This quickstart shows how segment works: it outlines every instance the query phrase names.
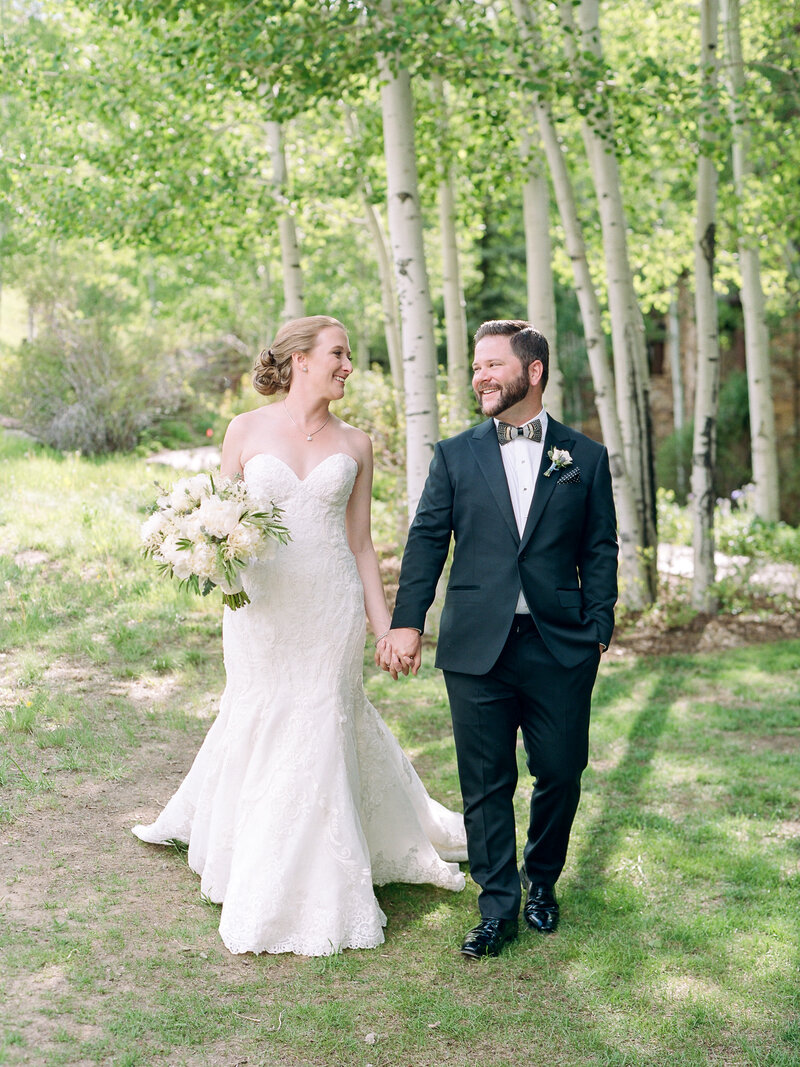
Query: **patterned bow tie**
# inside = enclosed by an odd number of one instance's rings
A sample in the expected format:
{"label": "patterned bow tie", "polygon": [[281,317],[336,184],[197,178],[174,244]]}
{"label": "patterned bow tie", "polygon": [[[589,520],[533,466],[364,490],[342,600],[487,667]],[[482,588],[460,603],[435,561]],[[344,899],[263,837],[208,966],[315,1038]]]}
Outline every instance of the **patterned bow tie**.
{"label": "patterned bow tie", "polygon": [[539,419],[535,419],[520,427],[514,426],[498,421],[496,425],[498,440],[501,445],[508,443],[516,437],[525,437],[538,443],[542,441],[542,428]]}

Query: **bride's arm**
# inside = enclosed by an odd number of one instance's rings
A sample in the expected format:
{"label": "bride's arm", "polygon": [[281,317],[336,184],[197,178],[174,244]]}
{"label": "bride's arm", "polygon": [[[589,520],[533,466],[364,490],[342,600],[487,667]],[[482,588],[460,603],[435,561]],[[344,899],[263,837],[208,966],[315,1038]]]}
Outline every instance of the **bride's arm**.
{"label": "bride's arm", "polygon": [[229,424],[224,437],[222,448],[220,472],[223,478],[233,478],[238,474],[242,474],[241,457],[243,430],[240,416],[236,416]]}
{"label": "bride's arm", "polygon": [[371,500],[373,469],[372,443],[366,434],[360,434],[358,454],[359,469],[348,504],[346,516],[348,542],[355,558],[363,588],[366,613],[371,627],[377,638],[389,631],[391,620],[386,601],[378,562],[371,535]]}

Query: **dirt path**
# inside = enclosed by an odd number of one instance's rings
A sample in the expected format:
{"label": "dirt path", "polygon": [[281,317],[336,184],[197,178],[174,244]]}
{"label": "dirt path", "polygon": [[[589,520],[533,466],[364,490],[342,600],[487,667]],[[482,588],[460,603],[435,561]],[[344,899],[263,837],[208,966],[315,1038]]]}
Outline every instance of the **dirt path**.
{"label": "dirt path", "polygon": [[[41,1064],[61,1061],[77,1066],[114,1061],[113,1049],[99,1059],[80,1056],[80,1045],[108,1042],[108,1028],[131,1008],[158,1011],[159,972],[185,971],[191,957],[201,968],[200,987],[207,990],[249,979],[254,958],[230,956],[222,947],[217,934],[219,908],[201,902],[198,879],[176,850],[145,845],[131,834],[133,824],[150,821],[170,797],[188,769],[217,707],[203,700],[197,720],[184,732],[153,721],[151,712],[164,700],[163,683],[126,685],[98,675],[97,667],[61,662],[55,672],[60,689],[95,703],[124,693],[132,706],[131,725],[140,733],[141,742],[125,754],[121,767],[109,780],[97,774],[54,770],[57,750],[45,750],[34,773],[34,751],[25,760],[26,774],[44,776],[49,788],[30,797],[26,810],[11,823],[0,824],[0,910],[5,944],[13,947],[0,971],[5,979],[4,1014],[20,1044],[0,1050],[0,1063]],[[230,1042],[225,1049],[181,1054],[157,1062],[216,1066],[236,1062]],[[7,692],[12,682],[7,666],[2,684]],[[149,989],[146,976],[153,970],[155,978]],[[65,1043],[73,1049],[64,1060]]]}

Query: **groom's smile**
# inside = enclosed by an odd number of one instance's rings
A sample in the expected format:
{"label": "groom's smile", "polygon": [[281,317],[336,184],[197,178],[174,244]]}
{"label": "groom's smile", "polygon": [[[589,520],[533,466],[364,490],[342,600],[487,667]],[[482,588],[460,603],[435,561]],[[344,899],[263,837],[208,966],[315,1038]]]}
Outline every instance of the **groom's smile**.
{"label": "groom's smile", "polygon": [[530,380],[518,357],[511,351],[507,337],[489,335],[481,339],[475,347],[472,385],[483,414],[487,416],[497,416],[525,399],[530,389]]}

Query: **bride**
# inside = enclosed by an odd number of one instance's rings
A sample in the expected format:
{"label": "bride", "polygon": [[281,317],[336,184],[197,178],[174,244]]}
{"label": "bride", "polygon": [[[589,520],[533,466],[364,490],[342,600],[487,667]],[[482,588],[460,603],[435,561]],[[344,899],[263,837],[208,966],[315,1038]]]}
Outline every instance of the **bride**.
{"label": "bride", "polygon": [[188,863],[201,877],[201,892],[222,906],[220,934],[229,951],[327,955],[344,948],[369,948],[382,944],[385,919],[372,887],[390,882],[427,883],[457,891],[465,885],[457,862],[467,859],[463,819],[430,798],[405,754],[364,694],[362,674],[366,615],[376,635],[384,635],[391,625],[370,530],[372,448],[369,436],[332,415],[328,404],[342,397],[353,369],[346,329],[333,317],[313,316],[286,323],[255,365],[254,386],[262,395],[285,393],[283,400],[234,417],[226,433],[222,454],[222,476],[243,475],[252,494],[280,505],[292,538],[270,560],[250,566],[243,578],[251,603],[235,611],[224,608],[223,639],[227,683],[218,715],[183,783],[154,823],[132,830],[141,840],[154,843],[189,842]]}

